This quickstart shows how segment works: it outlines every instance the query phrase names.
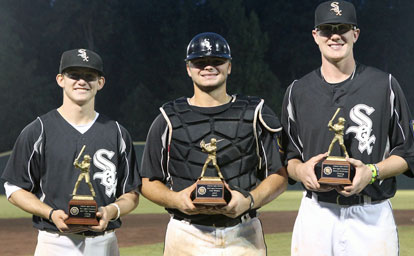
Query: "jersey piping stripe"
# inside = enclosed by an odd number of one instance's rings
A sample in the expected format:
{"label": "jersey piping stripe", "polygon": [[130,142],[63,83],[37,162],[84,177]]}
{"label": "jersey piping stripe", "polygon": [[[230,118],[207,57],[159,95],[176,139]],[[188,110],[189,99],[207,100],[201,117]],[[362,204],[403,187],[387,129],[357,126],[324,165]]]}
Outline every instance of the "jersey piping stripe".
{"label": "jersey piping stripe", "polygon": [[253,124],[253,130],[256,143],[256,153],[258,157],[259,161],[259,169],[261,169],[261,163],[262,159],[259,152],[259,143],[257,131],[256,127],[257,123],[258,112],[262,110],[261,109],[263,105],[264,101],[262,99],[259,104],[257,106],[255,110]]}
{"label": "jersey piping stripe", "polygon": [[43,131],[43,124],[41,119],[39,118],[41,117],[37,117],[38,121],[39,120],[41,127],[41,131],[39,136],[35,143],[34,142],[33,150],[27,164],[28,165],[27,168],[29,178],[32,184],[32,189],[31,187],[30,192],[32,192],[34,188],[35,185],[34,184],[31,174],[30,164],[35,153],[36,152],[41,153],[40,145],[42,141]]}
{"label": "jersey piping stripe", "polygon": [[[170,146],[172,138],[172,125],[167,115],[162,107],[161,106],[160,111],[162,114],[167,123],[168,129],[168,135],[167,152],[167,161],[166,172],[168,177],[167,178],[168,181],[171,181],[171,185],[173,181],[172,180],[169,171],[169,167],[170,153],[169,155]],[[163,146],[166,145],[164,141]],[[164,173],[165,173],[164,169],[163,172]],[[166,132],[165,130],[165,132],[164,135]]]}
{"label": "jersey piping stripe", "polygon": [[391,92],[390,95],[392,101],[391,105],[392,109],[391,110],[393,111],[397,118],[397,123],[401,133],[404,141],[406,140],[404,132],[402,127],[400,123],[400,119],[399,115],[394,106],[395,97],[395,93],[394,93],[392,88],[391,81],[392,77],[390,73],[389,78],[389,84]]}
{"label": "jersey piping stripe", "polygon": [[263,143],[261,140],[260,143],[262,148],[264,161],[265,161],[265,169],[266,175],[264,176],[268,177],[268,166],[267,155],[263,145]]}
{"label": "jersey piping stripe", "polygon": [[[291,119],[294,123],[295,119],[293,115],[293,112],[291,100],[291,95],[294,84],[297,80],[296,80],[294,81],[293,81],[291,85],[290,85],[288,101],[289,102],[287,106],[288,117],[288,132],[287,132],[293,144],[296,148],[300,154],[303,160],[303,153],[302,151],[295,142],[291,133]],[[301,143],[299,136],[298,137],[299,143]]]}
{"label": "jersey piping stripe", "polygon": [[[167,167],[166,165],[167,170],[164,169],[164,155],[166,150],[165,145],[167,145],[167,141],[168,127],[166,127],[161,137],[162,143],[162,148],[160,153],[161,157],[160,165],[162,170],[164,180],[165,179],[167,178],[168,183],[169,182],[171,181],[171,177],[168,171],[169,161],[169,153],[167,150],[167,163],[166,161]],[[167,176],[166,174],[167,172]]]}
{"label": "jersey piping stripe", "polygon": [[118,122],[116,122],[117,127],[121,138],[120,145],[120,154],[123,155],[124,158],[126,162],[126,172],[127,174],[125,179],[124,180],[123,189],[122,194],[125,194],[126,186],[129,176],[130,172],[129,174],[130,170],[129,163],[126,152],[126,144],[124,138],[123,138],[121,130]]}

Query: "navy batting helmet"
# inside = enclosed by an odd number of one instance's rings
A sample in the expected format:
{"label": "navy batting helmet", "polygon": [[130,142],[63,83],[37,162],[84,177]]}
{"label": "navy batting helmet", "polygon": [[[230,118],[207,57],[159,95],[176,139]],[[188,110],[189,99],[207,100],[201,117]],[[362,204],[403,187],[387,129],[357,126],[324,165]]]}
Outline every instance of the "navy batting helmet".
{"label": "navy batting helmet", "polygon": [[220,35],[216,33],[210,32],[204,32],[206,33],[201,33],[195,36],[190,42],[187,48],[187,56],[185,62],[196,58],[207,57],[218,57],[227,59],[231,59],[231,55],[230,48],[226,40]]}

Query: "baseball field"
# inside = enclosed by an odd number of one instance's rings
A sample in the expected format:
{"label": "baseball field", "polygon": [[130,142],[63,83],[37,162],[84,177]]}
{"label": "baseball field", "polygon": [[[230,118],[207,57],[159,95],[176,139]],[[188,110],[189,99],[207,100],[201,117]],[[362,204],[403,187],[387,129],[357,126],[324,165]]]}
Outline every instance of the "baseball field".
{"label": "baseball field", "polygon": [[[121,248],[121,255],[125,256],[134,255],[156,256],[162,255],[164,234],[169,218],[164,209],[152,203],[141,197],[139,206],[130,215],[123,217],[123,225],[117,232],[118,241]],[[259,218],[262,222],[267,244],[269,256],[278,255],[290,255],[290,240],[291,232],[300,202],[302,195],[300,191],[287,191],[278,198],[261,209]],[[36,243],[37,231],[32,227],[30,215],[8,203],[4,196],[0,196],[0,255],[33,255],[34,250]],[[398,225],[400,244],[400,256],[407,256],[414,255],[414,190],[399,190],[396,195],[391,201],[393,205],[396,221]]]}

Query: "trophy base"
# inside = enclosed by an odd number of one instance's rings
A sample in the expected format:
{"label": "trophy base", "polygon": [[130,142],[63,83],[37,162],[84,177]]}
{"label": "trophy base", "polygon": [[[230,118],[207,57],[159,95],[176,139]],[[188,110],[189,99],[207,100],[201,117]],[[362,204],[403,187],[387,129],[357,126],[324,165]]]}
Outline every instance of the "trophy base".
{"label": "trophy base", "polygon": [[351,167],[350,163],[346,161],[344,157],[332,156],[328,156],[322,163],[320,177],[318,181],[320,184],[337,185],[348,185],[352,184],[351,177]]}
{"label": "trophy base", "polygon": [[194,191],[194,195],[193,204],[198,205],[218,206],[227,205],[228,202],[225,199],[225,194],[230,192],[225,188],[223,181],[218,177],[201,177],[196,183],[196,188]]}
{"label": "trophy base", "polygon": [[97,208],[97,204],[93,197],[89,196],[78,195],[73,197],[73,199],[69,203],[69,218],[65,222],[66,224],[75,225],[82,225],[95,226],[99,224],[99,223],[96,217]]}

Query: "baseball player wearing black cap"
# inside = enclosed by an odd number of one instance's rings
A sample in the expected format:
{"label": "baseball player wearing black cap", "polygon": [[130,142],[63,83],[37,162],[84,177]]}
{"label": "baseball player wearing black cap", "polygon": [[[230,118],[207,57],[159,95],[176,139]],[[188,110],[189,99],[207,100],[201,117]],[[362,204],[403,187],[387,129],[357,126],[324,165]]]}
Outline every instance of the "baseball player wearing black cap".
{"label": "baseball player wearing black cap", "polygon": [[[149,131],[143,156],[141,170],[143,179],[142,194],[159,205],[164,206],[171,216],[166,233],[164,255],[266,255],[266,249],[261,224],[257,216],[256,209],[270,201],[285,190],[287,183],[287,174],[281,163],[275,136],[282,128],[276,115],[258,97],[229,96],[226,92],[226,80],[231,71],[230,48],[225,39],[216,33],[207,32],[196,35],[188,45],[186,62],[187,72],[193,81],[194,95],[190,98],[183,97],[167,103],[160,108],[161,113],[154,121]],[[201,150],[200,144],[202,140],[216,142],[216,152],[217,162],[231,194],[231,199],[225,207],[206,206],[195,206],[190,198],[208,155]],[[206,169],[206,176],[219,176],[212,164]]]}
{"label": "baseball player wearing black cap", "polygon": [[[39,230],[38,240],[35,255],[119,255],[117,240],[114,230],[121,226],[120,216],[127,214],[137,206],[139,196],[137,192],[141,182],[138,171],[132,141],[127,130],[120,125],[95,111],[94,104],[96,93],[102,89],[105,83],[102,60],[95,52],[85,49],[73,49],[62,54],[59,72],[56,78],[58,84],[63,90],[63,105],[39,117],[23,129],[17,140],[2,177],[5,181],[6,194],[10,202],[33,215],[33,226]],[[83,153],[91,157],[90,163],[91,189],[96,195],[94,198],[99,208],[97,215],[100,223],[96,226],[80,226],[66,225],[64,221],[68,218],[68,204],[78,176],[78,172],[73,163],[85,144],[85,148]],[[90,194],[90,188],[85,184],[77,189],[79,195]]]}
{"label": "baseball player wearing black cap", "polygon": [[[294,82],[288,88],[285,95],[282,112],[282,123],[284,130],[283,142],[288,163],[288,174],[293,180],[301,182],[306,190],[303,197],[292,235],[291,255],[383,255],[399,255],[398,235],[389,198],[393,197],[396,191],[396,176],[403,173],[412,177],[414,168],[414,149],[412,128],[410,124],[411,116],[405,97],[397,81],[392,75],[356,62],[353,55],[353,47],[360,35],[354,7],[349,1],[328,1],[320,4],[315,11],[315,29],[311,32],[321,52],[322,66]],[[345,118],[344,141],[349,156],[347,160],[356,171],[351,185],[331,186],[318,184],[314,168],[327,156],[326,152],[334,135],[328,129],[327,124],[339,107],[341,112],[336,116]],[[332,155],[341,156],[340,147],[334,147]]]}

